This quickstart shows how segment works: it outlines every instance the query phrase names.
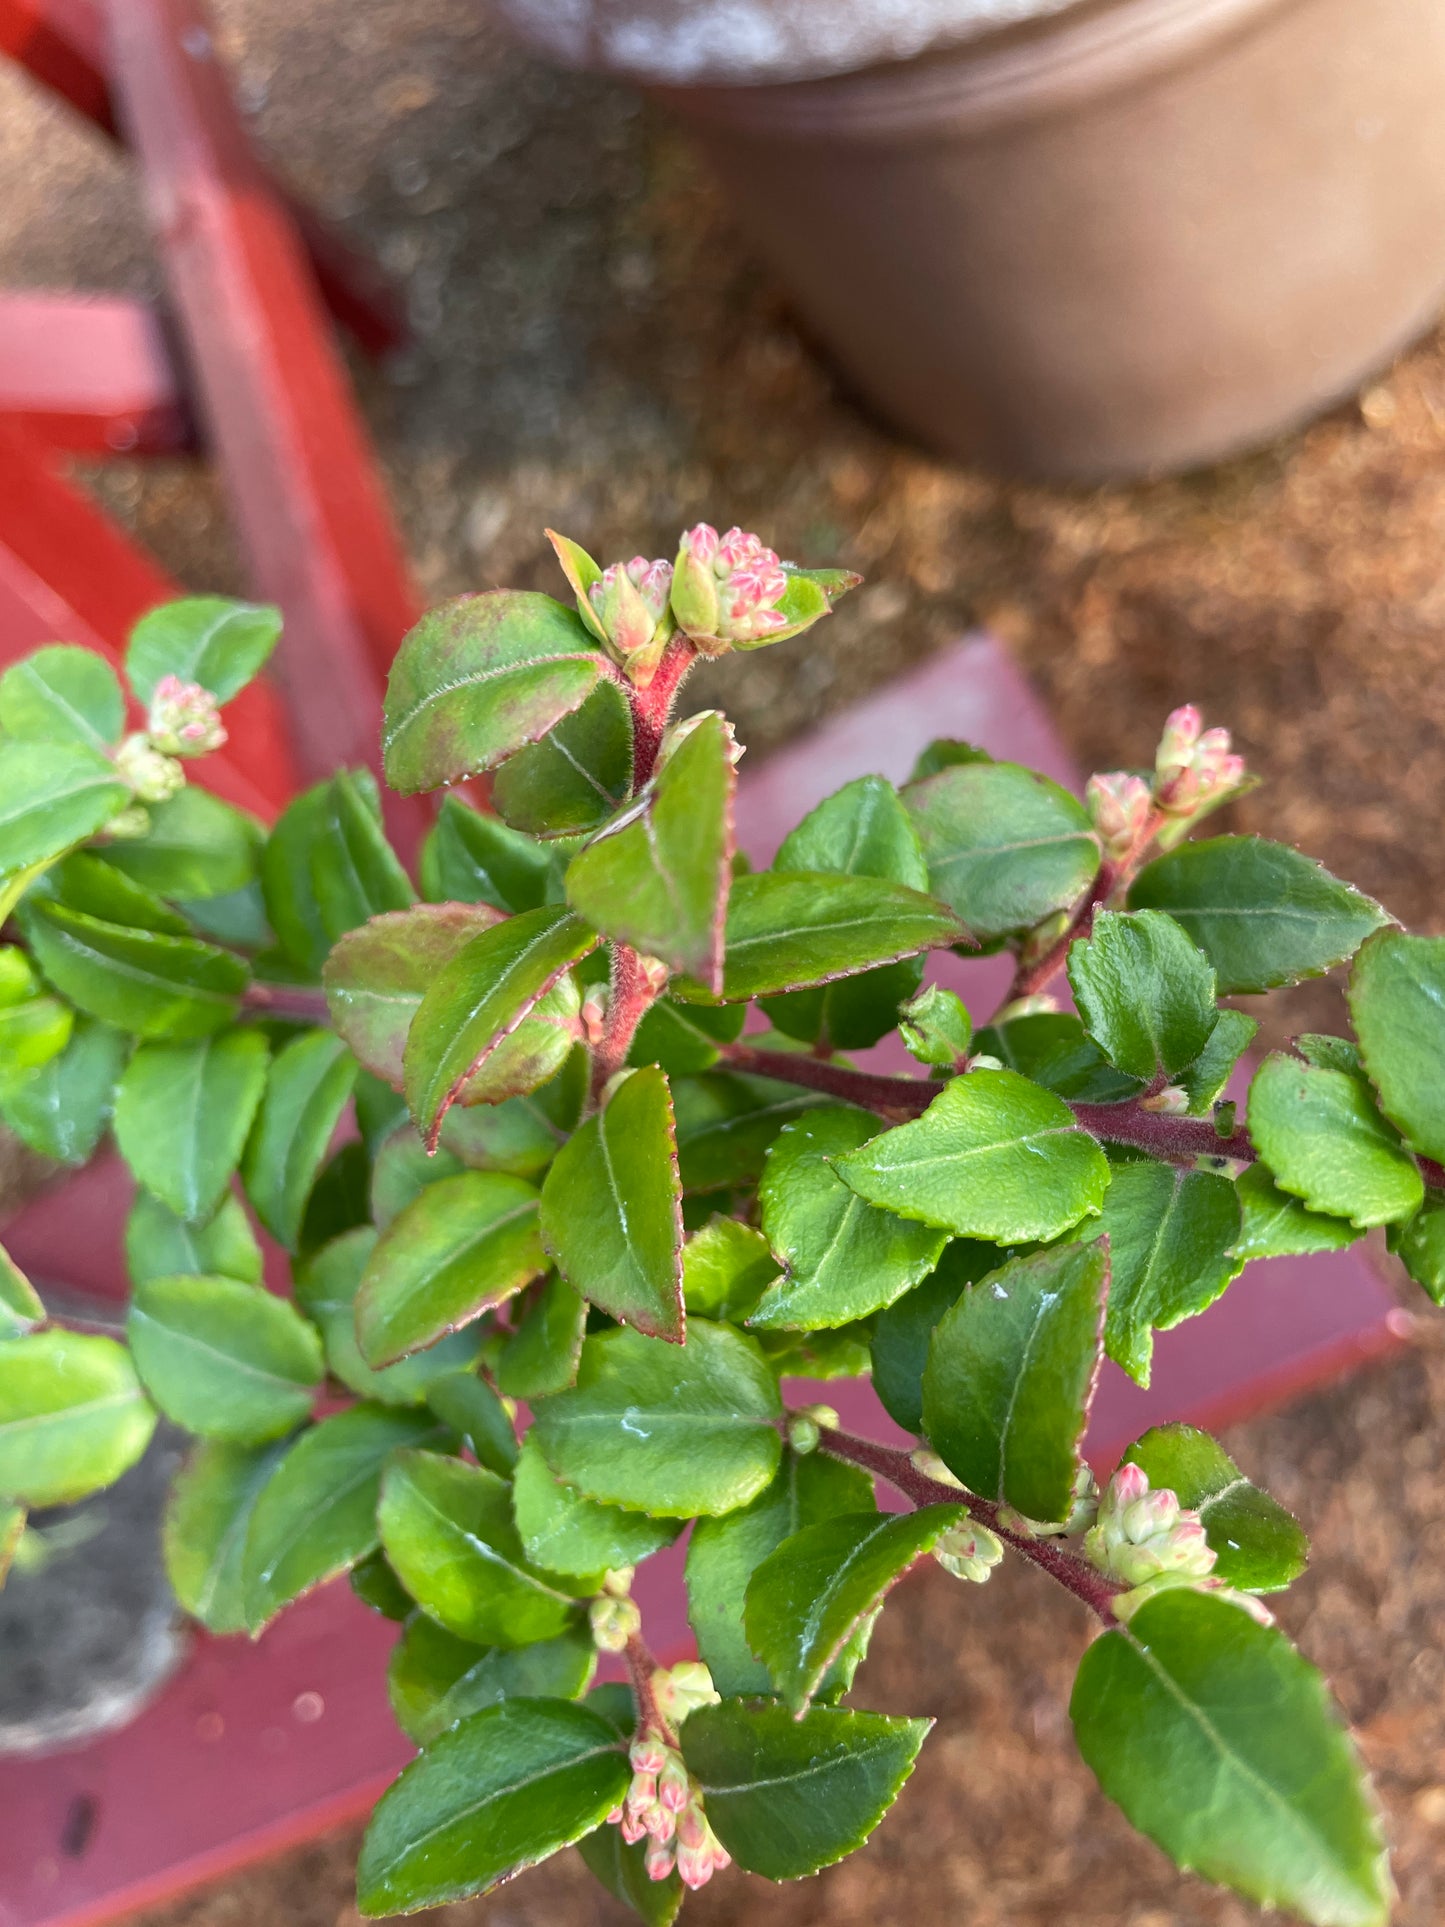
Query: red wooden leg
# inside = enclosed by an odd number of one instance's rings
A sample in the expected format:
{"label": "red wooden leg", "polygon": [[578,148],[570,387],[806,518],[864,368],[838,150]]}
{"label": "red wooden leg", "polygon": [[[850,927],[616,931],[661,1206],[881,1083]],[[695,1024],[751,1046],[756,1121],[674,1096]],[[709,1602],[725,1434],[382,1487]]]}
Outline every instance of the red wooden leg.
{"label": "red wooden leg", "polygon": [[89,454],[174,452],[194,445],[190,412],[179,389],[158,316],[147,304],[122,298],[24,293],[0,295],[0,417],[21,421],[48,447]]}

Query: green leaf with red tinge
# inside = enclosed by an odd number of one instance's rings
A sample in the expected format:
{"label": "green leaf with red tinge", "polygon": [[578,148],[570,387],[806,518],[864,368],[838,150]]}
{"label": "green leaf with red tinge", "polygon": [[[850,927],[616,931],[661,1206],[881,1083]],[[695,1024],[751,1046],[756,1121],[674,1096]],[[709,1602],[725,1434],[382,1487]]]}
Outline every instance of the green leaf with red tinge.
{"label": "green leaf with red tinge", "polygon": [[602,679],[578,709],[555,724],[543,738],[509,758],[494,775],[493,801],[507,824],[543,839],[584,834],[601,828],[625,802],[632,782],[634,756],[632,723],[627,697],[615,682]]}

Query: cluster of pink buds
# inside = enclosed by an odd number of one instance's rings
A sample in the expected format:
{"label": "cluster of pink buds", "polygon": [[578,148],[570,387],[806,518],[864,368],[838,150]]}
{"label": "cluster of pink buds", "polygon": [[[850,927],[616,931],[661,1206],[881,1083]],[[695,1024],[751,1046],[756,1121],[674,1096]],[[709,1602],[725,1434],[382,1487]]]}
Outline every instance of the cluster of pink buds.
{"label": "cluster of pink buds", "polygon": [[650,561],[639,554],[628,562],[609,565],[587,591],[588,602],[606,641],[638,685],[646,687],[675,626],[668,602],[673,582],[673,565],[662,559]]}
{"label": "cluster of pink buds", "polygon": [[1148,783],[1137,775],[1125,772],[1091,775],[1086,786],[1086,803],[1091,821],[1100,838],[1105,858],[1116,865],[1127,861],[1144,839],[1153,809],[1153,797]]}
{"label": "cluster of pink buds", "polygon": [[1231,736],[1226,728],[1202,729],[1202,718],[1196,706],[1188,704],[1174,710],[1167,719],[1157,752],[1154,800],[1158,808],[1176,816],[1190,816],[1239,786],[1246,772],[1243,758],[1231,751]]}
{"label": "cluster of pink buds", "polygon": [[1215,1593],[1249,1613],[1262,1624],[1272,1624],[1272,1615],[1258,1598],[1231,1588],[1225,1580],[1212,1575],[1217,1555],[1209,1545],[1199,1513],[1183,1507],[1174,1492],[1166,1488],[1151,1489],[1147,1474],[1136,1464],[1120,1466],[1100,1498],[1096,1524],[1083,1536],[1083,1549],[1090,1562],[1109,1576],[1124,1581],[1129,1589],[1111,1599],[1111,1610],[1120,1621],[1127,1621],[1145,1602],[1162,1591],[1182,1587]]}
{"label": "cluster of pink buds", "polygon": [[623,1839],[630,1844],[648,1840],[644,1866],[651,1880],[664,1880],[675,1868],[686,1887],[697,1890],[730,1864],[730,1857],[713,1832],[704,1813],[702,1795],[689,1773],[679,1751],[654,1735],[649,1733],[633,1743],[629,1754],[634,1773],[624,1803],[609,1814],[609,1821],[619,1826]]}
{"label": "cluster of pink buds", "polygon": [[194,757],[209,753],[223,746],[227,739],[227,733],[221,721],[216,696],[199,684],[184,681],[171,673],[160,679],[153,691],[146,731],[154,748],[171,756]]}
{"label": "cluster of pink buds", "polygon": [[672,583],[671,605],[679,627],[708,653],[708,645],[758,641],[790,628],[788,615],[779,607],[788,587],[788,576],[775,552],[765,546],[757,535],[733,527],[721,539],[714,528],[702,522],[682,535]]}

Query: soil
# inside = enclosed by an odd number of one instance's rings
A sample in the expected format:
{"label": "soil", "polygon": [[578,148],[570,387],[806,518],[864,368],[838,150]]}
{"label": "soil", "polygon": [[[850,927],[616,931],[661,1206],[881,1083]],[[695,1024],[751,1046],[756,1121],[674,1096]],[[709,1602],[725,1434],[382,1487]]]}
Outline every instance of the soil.
{"label": "soil", "polygon": [[[219,0],[213,10],[256,133],[300,190],[378,257],[406,287],[417,342],[387,370],[356,372],[418,573],[430,597],[500,583],[558,588],[542,525],[560,526],[600,555],[670,553],[679,528],[700,517],[760,528],[785,553],[859,568],[868,584],[810,638],[705,672],[697,702],[724,701],[758,754],[972,626],[992,627],[1030,670],[1086,767],[1147,762],[1164,711],[1187,698],[1230,727],[1266,784],[1233,811],[1231,827],[1266,830],[1309,849],[1416,927],[1440,929],[1445,854],[1422,833],[1445,786],[1445,679],[1438,673],[1445,602],[1445,341],[1427,339],[1346,408],[1255,456],[1197,475],[1087,491],[1016,485],[941,462],[889,436],[818,361],[674,129],[621,87],[551,71],[506,44],[473,0]],[[1074,1752],[1063,1707],[1086,1627],[1029,1574],[1009,1570],[963,1597],[941,1573],[915,1581],[882,1622],[859,1703],[941,1715],[911,1788],[868,1852],[816,1881],[775,1893],[731,1876],[689,1908],[700,1925],[966,1919],[972,1927],[1245,1927],[1258,1912],[1177,1875],[1101,1801]],[[1445,1498],[1435,1469],[1445,1453],[1445,1327],[1424,1321],[1416,1347],[1393,1364],[1237,1431],[1228,1442],[1247,1470],[1300,1512],[1315,1539],[1315,1568],[1281,1605],[1281,1620],[1328,1670],[1381,1778],[1408,1927],[1427,1927],[1445,1913]],[[145,219],[128,162],[15,75],[0,70],[0,273],[5,284],[157,290]],[[243,585],[219,490],[197,465],[113,463],[87,479],[184,582],[222,590]],[[146,1919],[145,1927],[327,1927],[352,1922],[348,1835]],[[606,1922],[615,1915],[570,1856],[484,1902],[439,1912],[457,1927]],[[1313,986],[1272,1029],[1329,1024],[1335,989]]]}

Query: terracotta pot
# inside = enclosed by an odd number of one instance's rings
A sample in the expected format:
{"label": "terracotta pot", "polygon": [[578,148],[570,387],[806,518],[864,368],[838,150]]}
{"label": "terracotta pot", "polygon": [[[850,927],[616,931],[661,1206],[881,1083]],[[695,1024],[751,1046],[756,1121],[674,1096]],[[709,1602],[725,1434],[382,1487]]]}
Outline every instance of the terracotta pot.
{"label": "terracotta pot", "polygon": [[[972,38],[946,46],[931,3],[935,41],[917,57],[772,85],[668,85],[659,90],[689,122],[732,195],[746,230],[857,388],[903,429],[951,454],[1037,475],[1096,477],[1185,467],[1256,444],[1346,395],[1430,323],[1445,300],[1445,15],[1439,0],[1099,0],[979,33],[978,14],[1047,6],[1049,0],[954,0],[973,22]],[[668,13],[667,0],[595,0],[603,8]],[[624,65],[633,36],[595,64]],[[633,71],[655,82],[659,63],[633,60]],[[791,21],[818,17],[798,6],[778,9]]]}

